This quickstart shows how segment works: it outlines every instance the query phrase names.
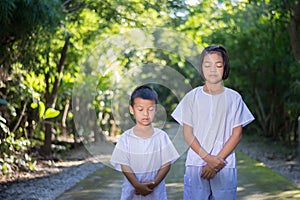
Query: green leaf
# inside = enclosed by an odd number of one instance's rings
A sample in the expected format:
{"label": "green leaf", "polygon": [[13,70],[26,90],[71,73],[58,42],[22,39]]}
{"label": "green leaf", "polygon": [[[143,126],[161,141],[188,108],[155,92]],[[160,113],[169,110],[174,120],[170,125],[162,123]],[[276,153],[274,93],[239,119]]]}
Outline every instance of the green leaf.
{"label": "green leaf", "polygon": [[35,162],[30,162],[29,165],[29,169],[32,171],[36,170],[35,169]]}
{"label": "green leaf", "polygon": [[39,102],[39,118],[42,118],[44,116],[45,110],[45,104],[43,102]]}
{"label": "green leaf", "polygon": [[2,164],[2,171],[7,171],[8,169],[8,164],[6,162],[3,166]]}
{"label": "green leaf", "polygon": [[38,103],[34,102],[32,104],[31,102],[31,107],[32,109],[36,109],[38,107]]}
{"label": "green leaf", "polygon": [[48,108],[45,113],[44,118],[44,119],[48,119],[57,117],[60,113],[60,111],[58,111],[52,108]]}

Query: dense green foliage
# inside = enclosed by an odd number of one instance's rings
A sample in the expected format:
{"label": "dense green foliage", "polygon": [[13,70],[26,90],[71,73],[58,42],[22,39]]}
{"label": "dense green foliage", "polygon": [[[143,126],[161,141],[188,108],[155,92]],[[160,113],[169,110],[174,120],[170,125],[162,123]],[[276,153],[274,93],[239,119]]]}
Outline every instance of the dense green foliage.
{"label": "dense green foliage", "polygon": [[[200,84],[197,73],[197,56],[203,47],[210,44],[222,44],[228,49],[231,63],[231,73],[226,85],[239,91],[257,119],[247,130],[253,134],[270,137],[275,140],[280,140],[289,144],[295,144],[297,140],[297,118],[300,113],[300,72],[299,68],[300,36],[300,4],[299,0],[289,1],[222,1],[204,0],[192,5],[179,0],[168,1],[110,0],[95,1],[91,0],[42,1],[32,0],[8,0],[0,2],[0,24],[2,28],[0,35],[0,161],[3,174],[18,168],[34,170],[34,160],[29,156],[37,150],[42,155],[50,158],[51,154],[61,148],[56,140],[61,137],[73,138],[72,145],[82,142],[97,142],[120,133],[125,128],[131,126],[132,121],[127,111],[129,94],[136,85],[149,81],[159,93],[160,103],[165,110],[167,116],[161,115],[171,121],[170,114],[178,102],[177,96],[183,97],[184,93],[177,94],[171,89],[190,85],[194,87]],[[171,73],[179,77],[167,76]],[[186,92],[187,87],[181,91]]]}

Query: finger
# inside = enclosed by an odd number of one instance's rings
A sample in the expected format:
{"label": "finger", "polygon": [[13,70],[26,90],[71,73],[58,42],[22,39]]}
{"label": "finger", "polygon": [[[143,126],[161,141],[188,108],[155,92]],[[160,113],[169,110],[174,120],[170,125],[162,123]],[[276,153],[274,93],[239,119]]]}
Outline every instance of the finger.
{"label": "finger", "polygon": [[215,173],[216,171],[216,174],[219,170],[219,168],[214,168],[215,169],[213,169]]}
{"label": "finger", "polygon": [[226,161],[224,159],[220,158],[218,159],[222,162],[220,164],[222,168],[223,167],[226,165]]}
{"label": "finger", "polygon": [[153,190],[149,189],[146,190],[141,193],[141,195],[145,196],[151,193],[152,193]]}
{"label": "finger", "polygon": [[215,173],[212,173],[212,175],[211,173],[207,179],[210,179],[214,177],[215,175]]}
{"label": "finger", "polygon": [[209,169],[206,175],[207,180],[208,179],[213,178],[215,176],[216,172],[214,169],[210,168]]}
{"label": "finger", "polygon": [[201,173],[201,178],[205,178],[206,177],[206,173],[207,172],[203,171]]}
{"label": "finger", "polygon": [[155,184],[155,182],[153,180],[152,182],[148,182],[147,185],[148,186],[154,186]]}
{"label": "finger", "polygon": [[218,169],[219,171],[219,169],[224,167],[226,165],[222,163],[218,164],[214,169]]}
{"label": "finger", "polygon": [[214,177],[214,173],[208,173],[202,178],[206,179],[210,179]]}
{"label": "finger", "polygon": [[209,176],[209,172],[207,171],[203,171],[201,175],[202,178],[207,179]]}
{"label": "finger", "polygon": [[207,179],[208,176],[205,174],[204,173],[201,177],[201,178],[206,179]]}

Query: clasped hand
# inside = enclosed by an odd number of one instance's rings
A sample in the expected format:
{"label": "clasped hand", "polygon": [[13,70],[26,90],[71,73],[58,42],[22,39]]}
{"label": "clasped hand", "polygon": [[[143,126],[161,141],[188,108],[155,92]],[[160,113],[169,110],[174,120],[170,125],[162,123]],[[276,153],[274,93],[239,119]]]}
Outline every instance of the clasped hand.
{"label": "clasped hand", "polygon": [[137,195],[141,195],[145,196],[153,192],[154,186],[155,188],[155,182],[151,181],[147,181],[149,182],[145,182],[138,184],[138,186],[134,189],[136,190],[135,193]]}
{"label": "clasped hand", "polygon": [[205,179],[209,179],[214,177],[216,173],[220,171],[225,165],[225,163],[224,159],[220,158],[216,156],[209,155],[205,157],[205,161],[207,162],[207,165],[203,167],[201,174],[201,177]]}

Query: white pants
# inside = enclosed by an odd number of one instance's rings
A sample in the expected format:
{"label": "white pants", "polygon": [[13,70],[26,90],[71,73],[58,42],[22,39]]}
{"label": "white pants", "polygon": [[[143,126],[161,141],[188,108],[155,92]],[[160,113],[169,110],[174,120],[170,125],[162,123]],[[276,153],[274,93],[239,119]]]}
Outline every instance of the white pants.
{"label": "white pants", "polygon": [[208,180],[201,178],[202,167],[190,166],[186,166],[186,172],[184,176],[184,200],[236,200],[237,180],[237,172],[236,168],[224,168],[216,174],[213,178]]}

